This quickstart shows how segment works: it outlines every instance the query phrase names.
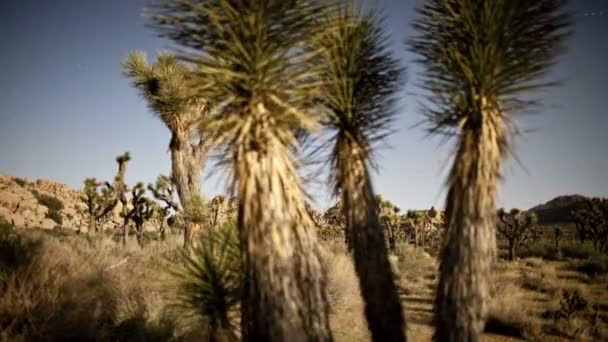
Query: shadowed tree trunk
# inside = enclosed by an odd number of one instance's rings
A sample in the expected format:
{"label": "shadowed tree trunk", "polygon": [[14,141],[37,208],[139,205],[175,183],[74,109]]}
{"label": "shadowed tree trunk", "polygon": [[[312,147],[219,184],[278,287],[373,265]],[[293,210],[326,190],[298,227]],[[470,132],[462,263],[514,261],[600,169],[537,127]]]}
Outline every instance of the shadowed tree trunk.
{"label": "shadowed tree trunk", "polygon": [[509,247],[508,245],[509,252],[508,259],[509,261],[513,261],[514,257],[514,250],[515,246],[514,241],[509,241]]}
{"label": "shadowed tree trunk", "polygon": [[448,218],[447,234],[441,255],[440,274],[436,297],[435,308],[436,331],[434,337],[435,341],[478,341],[484,328],[487,310],[487,299],[491,264],[495,260],[496,248],[495,217],[495,199],[504,143],[503,128],[500,121],[501,113],[489,111],[482,102],[482,110],[475,120],[471,120],[465,124],[459,138],[459,145],[449,179],[449,189],[446,206]]}
{"label": "shadowed tree trunk", "polygon": [[338,158],[339,178],[343,182],[341,195],[348,235],[349,244],[353,249],[354,263],[365,305],[365,314],[373,341],[404,341],[406,337],[404,331],[405,326],[403,313],[385,245],[385,241],[378,216],[376,200],[362,149],[358,144],[347,137],[338,137],[339,160]]}
{"label": "shadowed tree trunk", "polygon": [[243,308],[242,328],[244,341],[331,341],[331,333],[328,322],[329,309],[325,291],[325,272],[322,265],[313,223],[305,208],[297,174],[293,166],[289,150],[278,142],[271,134],[265,135],[259,127],[259,133],[268,144],[260,149],[252,148],[257,145],[244,144],[250,148],[240,149],[235,166],[238,179],[238,194],[240,203],[239,226],[247,282]]}

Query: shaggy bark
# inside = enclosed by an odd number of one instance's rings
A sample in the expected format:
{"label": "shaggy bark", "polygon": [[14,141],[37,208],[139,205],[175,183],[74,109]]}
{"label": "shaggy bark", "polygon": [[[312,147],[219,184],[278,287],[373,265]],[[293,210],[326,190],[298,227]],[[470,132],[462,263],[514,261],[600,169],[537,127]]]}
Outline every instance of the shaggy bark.
{"label": "shaggy bark", "polygon": [[239,216],[239,227],[247,282],[243,305],[242,332],[244,341],[332,341],[328,318],[329,310],[325,289],[326,279],[313,224],[305,208],[303,196],[289,150],[270,133],[258,128],[251,135],[261,134],[241,143],[234,161],[236,176],[238,180]]}
{"label": "shaggy bark", "polygon": [[[172,128],[172,137],[170,145],[172,169],[172,179],[175,185],[182,207],[187,206],[193,195],[200,194],[201,183],[200,179],[204,165],[205,149],[202,141],[195,142],[196,132],[191,129],[191,124],[182,124],[178,121]],[[200,225],[194,222],[186,221],[184,225],[184,248],[188,248],[196,232],[200,230]]]}
{"label": "shaggy bark", "polygon": [[342,201],[348,235],[347,239],[352,249],[356,271],[365,305],[365,315],[373,341],[406,341],[404,316],[387,253],[384,236],[379,220],[377,210],[377,205],[367,167],[365,163],[364,152],[357,143],[347,138],[343,138],[338,142],[339,156],[338,164]]}
{"label": "shaggy bark", "polygon": [[484,327],[487,311],[487,303],[490,269],[496,253],[495,214],[495,199],[500,173],[500,166],[505,144],[500,112],[486,109],[480,111],[478,118],[471,118],[464,124],[459,139],[459,146],[449,178],[449,189],[446,206],[448,221],[447,233],[441,255],[440,274],[435,304],[436,341],[479,341]]}

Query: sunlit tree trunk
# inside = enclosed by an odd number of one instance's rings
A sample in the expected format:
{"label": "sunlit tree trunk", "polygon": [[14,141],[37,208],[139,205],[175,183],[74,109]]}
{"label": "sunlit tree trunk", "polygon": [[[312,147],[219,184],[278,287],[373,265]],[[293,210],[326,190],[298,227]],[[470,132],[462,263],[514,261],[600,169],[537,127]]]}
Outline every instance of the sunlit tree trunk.
{"label": "sunlit tree trunk", "polygon": [[[190,203],[192,196],[200,194],[201,182],[201,175],[204,164],[204,151],[194,140],[193,131],[187,127],[183,127],[176,123],[170,144],[172,168],[172,179],[175,185],[182,207],[186,206]],[[187,220],[184,224],[184,247],[188,249],[196,232],[200,230],[200,225]]]}
{"label": "sunlit tree trunk", "polygon": [[348,235],[349,244],[353,249],[355,267],[365,305],[365,315],[373,341],[404,341],[406,337],[404,330],[405,326],[404,316],[387,253],[385,241],[377,213],[377,205],[362,148],[357,143],[346,137],[342,137],[338,142],[339,156],[338,166],[339,178],[342,183],[342,201]]}
{"label": "sunlit tree trunk", "polygon": [[440,273],[436,296],[435,309],[436,332],[434,337],[436,341],[479,341],[484,327],[487,311],[487,299],[491,264],[495,260],[496,250],[495,219],[495,200],[500,173],[501,160],[503,155],[504,135],[500,112],[490,110],[484,106],[475,120],[471,119],[465,123],[460,134],[458,149],[449,178],[449,189],[446,206],[448,221],[447,234],[441,254]]}
{"label": "sunlit tree trunk", "polygon": [[306,210],[298,177],[290,152],[271,132],[260,124],[248,134],[252,137],[241,144],[234,158],[235,175],[238,182],[237,193],[239,200],[239,229],[247,282],[243,305],[242,332],[245,341],[328,341],[332,340],[328,317],[329,310],[325,288],[326,279],[313,222]]}

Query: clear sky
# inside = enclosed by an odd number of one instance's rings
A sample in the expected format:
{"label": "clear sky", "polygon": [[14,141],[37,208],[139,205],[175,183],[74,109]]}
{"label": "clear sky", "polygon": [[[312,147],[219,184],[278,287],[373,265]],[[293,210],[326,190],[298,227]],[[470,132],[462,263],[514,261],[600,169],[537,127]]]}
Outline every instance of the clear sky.
{"label": "clear sky", "polygon": [[[143,0],[1,0],[0,6],[0,172],[23,177],[52,179],[80,188],[84,177],[110,179],[115,173],[114,157],[127,150],[134,156],[126,175],[129,182],[153,181],[159,173],[169,173],[168,131],[152,113],[121,73],[121,62],[131,50],[145,50],[152,58],[156,51],[170,47],[170,42],[156,38],[155,33],[145,26],[142,16]],[[569,51],[555,69],[554,76],[565,81],[563,86],[544,92],[545,107],[537,116],[519,116],[520,125],[536,131],[517,140],[516,149],[521,165],[513,161],[507,162],[499,198],[499,206],[526,208],[559,195],[575,193],[608,197],[608,0],[573,0],[570,5],[576,16],[575,34],[569,42]],[[421,120],[418,104],[419,67],[411,63],[415,56],[405,50],[403,41],[412,34],[411,22],[414,17],[414,0],[370,0],[368,5],[381,7],[387,16],[386,29],[392,36],[394,51],[409,69],[408,82],[403,92],[396,127],[398,131],[388,139],[388,147],[381,150],[380,168],[374,177],[376,191],[405,209],[442,206],[444,194],[443,181],[449,162],[450,142],[441,146],[439,138],[428,138],[420,128],[409,128]],[[208,195],[218,194],[224,187],[217,177],[207,177],[202,190]],[[324,190],[313,188],[318,206],[324,206],[328,200]]]}

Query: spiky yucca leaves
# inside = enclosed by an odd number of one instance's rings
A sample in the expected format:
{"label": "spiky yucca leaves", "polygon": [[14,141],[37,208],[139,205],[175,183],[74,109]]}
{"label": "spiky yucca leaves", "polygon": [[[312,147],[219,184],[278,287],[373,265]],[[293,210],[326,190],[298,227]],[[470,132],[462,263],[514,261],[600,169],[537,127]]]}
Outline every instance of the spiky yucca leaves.
{"label": "spiky yucca leaves", "polygon": [[447,236],[441,256],[440,276],[435,305],[436,334],[435,339],[441,341],[478,341],[483,328],[487,309],[488,281],[491,263],[495,256],[495,199],[502,161],[509,150],[509,131],[515,132],[509,116],[537,102],[530,100],[529,92],[548,85],[544,77],[562,48],[570,18],[564,13],[564,0],[512,0],[506,1],[484,0],[429,0],[419,10],[421,17],[414,25],[419,34],[410,42],[411,50],[422,57],[420,61],[425,68],[424,78],[431,105],[425,109],[430,133],[453,135],[457,136],[457,147],[453,166],[448,177],[448,193],[446,204],[448,219]]}
{"label": "spiky yucca leaves", "polygon": [[[171,154],[172,169],[171,180],[176,186],[177,192],[182,206],[189,202],[193,195],[199,195],[201,186],[200,182],[208,148],[207,143],[200,129],[201,121],[205,121],[208,111],[208,102],[194,90],[192,85],[193,71],[190,66],[176,61],[175,57],[168,53],[160,53],[153,64],[148,64],[146,55],[142,52],[134,52],[128,56],[123,66],[125,74],[132,79],[133,86],[138,89],[147,101],[149,106],[159,117],[171,132],[171,141],[169,147]],[[192,222],[186,221],[184,235],[184,247],[188,247],[194,233],[198,230],[198,226]]]}
{"label": "spiky yucca leaves", "polygon": [[297,135],[312,130],[317,120],[309,109],[315,93],[318,71],[310,62],[315,53],[308,50],[305,44],[314,25],[313,16],[323,11],[324,6],[308,0],[241,0],[189,1],[168,1],[155,20],[165,34],[185,46],[196,48],[200,54],[189,56],[198,64],[197,90],[218,104],[217,115],[207,127],[213,132],[224,164],[230,171],[231,188],[235,191],[239,202],[239,225],[247,284],[245,293],[242,324],[244,340],[269,341],[332,340],[328,319],[328,306],[325,285],[325,276],[313,223],[305,208],[304,199],[293,151],[298,149]]}
{"label": "spiky yucca leaves", "polygon": [[189,253],[183,252],[180,264],[171,263],[168,271],[172,276],[169,291],[175,294],[169,306],[169,312],[179,318],[180,323],[188,330],[199,330],[202,323],[205,328],[204,333],[209,341],[237,341],[239,336],[238,310],[244,283],[244,275],[241,262],[238,231],[235,222],[228,222],[219,229],[210,232],[200,239],[200,243],[195,245]]}
{"label": "spiky yucca leaves", "polygon": [[381,22],[375,14],[359,14],[352,4],[348,4],[328,14],[319,33],[314,36],[313,43],[322,50],[320,60],[326,80],[322,87],[320,100],[327,112],[326,126],[335,132],[331,157],[332,169],[331,181],[334,185],[335,193],[339,195],[345,222],[347,245],[352,250],[356,270],[365,304],[365,314],[373,341],[405,341],[403,313],[389,261],[369,171],[372,155],[372,145],[386,136],[390,128],[395,91],[399,88],[399,82],[402,70],[387,48],[386,37],[381,28]]}

